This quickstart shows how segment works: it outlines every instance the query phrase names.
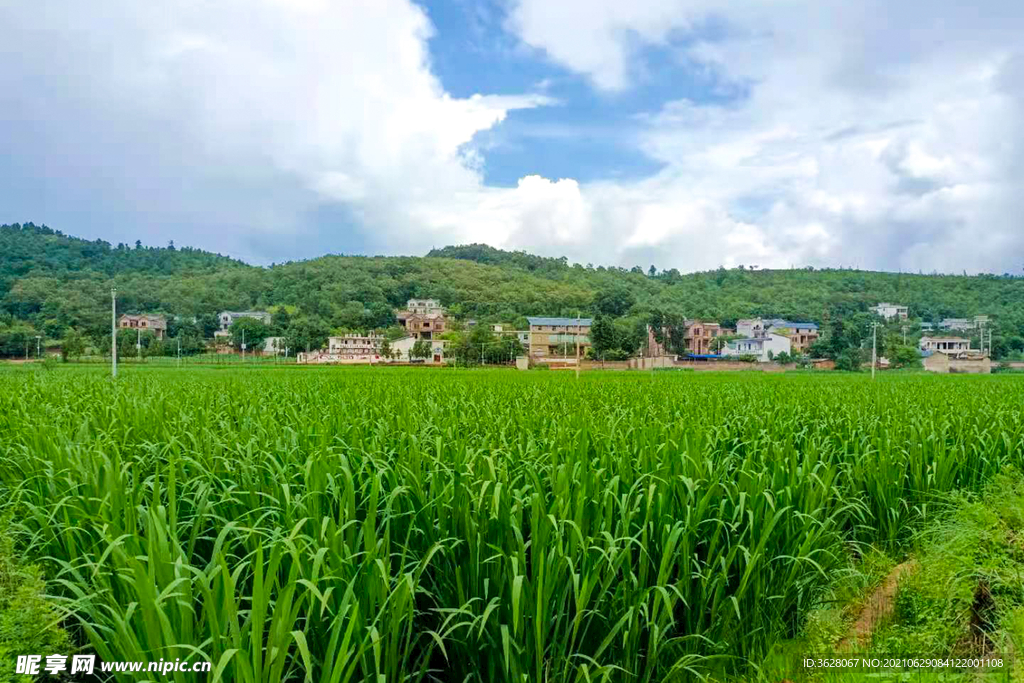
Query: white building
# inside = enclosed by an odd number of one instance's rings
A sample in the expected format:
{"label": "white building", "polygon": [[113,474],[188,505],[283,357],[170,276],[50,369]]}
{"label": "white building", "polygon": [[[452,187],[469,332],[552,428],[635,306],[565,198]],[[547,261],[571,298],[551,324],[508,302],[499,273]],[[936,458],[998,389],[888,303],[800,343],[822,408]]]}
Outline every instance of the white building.
{"label": "white building", "polygon": [[234,321],[241,318],[253,318],[261,321],[268,326],[271,322],[271,314],[265,311],[245,311],[241,312],[231,311],[224,311],[218,314],[218,319],[221,332],[227,332]]}
{"label": "white building", "polygon": [[268,355],[285,355],[286,346],[285,337],[267,337],[265,340],[263,350],[263,354]]}
{"label": "white building", "polygon": [[439,314],[444,314],[445,310],[441,305],[439,301],[434,299],[408,299],[406,309],[409,313],[413,313],[422,315]]}
{"label": "white building", "polygon": [[761,319],[741,319],[737,321],[737,334],[747,338],[754,338],[763,336],[765,329],[765,322]]}
{"label": "white building", "polygon": [[938,337],[924,336],[920,339],[919,346],[922,351],[929,351],[950,354],[962,353],[971,351],[970,346],[970,340],[958,337]]}
{"label": "white building", "polygon": [[353,356],[378,356],[384,339],[383,335],[357,335],[352,334],[341,336],[333,336],[328,338],[328,354],[339,354]]}
{"label": "white building", "polygon": [[[436,339],[427,339],[423,340],[430,345],[431,353],[423,362],[430,364],[444,363],[445,359],[445,348],[448,343],[448,340]],[[410,336],[402,339],[391,342],[390,345],[393,353],[397,352],[399,361],[412,361],[410,354],[413,347],[418,340],[414,337]]]}
{"label": "white building", "polygon": [[887,320],[895,319],[906,320],[909,316],[909,308],[906,306],[884,302],[878,304],[870,309],[879,316]]}
{"label": "white building", "polygon": [[792,350],[792,344],[789,336],[767,332],[766,336],[740,339],[727,343],[720,353],[724,356],[745,356],[749,355],[757,357],[758,362],[769,362],[781,353],[791,354]]}
{"label": "white building", "polygon": [[387,361],[380,354],[381,347],[385,338],[381,335],[346,335],[328,337],[328,348],[309,352],[300,352],[296,354],[297,363],[330,364],[373,364]]}

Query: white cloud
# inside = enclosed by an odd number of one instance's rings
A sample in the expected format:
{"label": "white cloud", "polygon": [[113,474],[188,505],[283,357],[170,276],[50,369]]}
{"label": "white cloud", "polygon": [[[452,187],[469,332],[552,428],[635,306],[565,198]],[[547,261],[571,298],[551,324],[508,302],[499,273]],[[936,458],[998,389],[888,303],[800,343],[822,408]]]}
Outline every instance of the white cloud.
{"label": "white cloud", "polygon": [[[589,79],[599,89],[628,91],[642,67],[643,47],[663,47],[697,72],[690,76],[747,85],[750,96],[725,106],[678,99],[643,119],[642,149],[666,165],[657,178],[633,184],[646,189],[645,209],[620,226],[627,235],[616,260],[628,260],[632,249],[643,244],[661,264],[703,268],[738,260],[776,266],[808,264],[956,271],[1016,269],[1024,239],[1018,225],[1024,161],[1020,122],[1024,109],[1024,62],[1019,41],[1024,25],[1024,7],[1007,0],[990,0],[969,6],[950,0],[904,2],[821,0],[742,1],[725,5],[693,1],[517,0],[509,22],[523,42]],[[714,39],[704,38],[700,27],[711,20],[726,28]],[[581,188],[585,196],[609,193],[602,185]]]}
{"label": "white cloud", "polygon": [[[590,262],[697,269],[728,265],[849,265],[927,270],[1015,269],[1024,241],[1019,225],[1024,172],[1024,57],[1017,42],[1024,33],[1024,9],[1009,0],[983,0],[980,6],[945,0],[885,3],[880,0],[739,0],[726,4],[697,0],[514,0],[506,25],[525,45],[623,101],[645,70],[644,56],[651,47],[670,54],[681,74],[721,92],[746,90],[750,95],[727,105],[675,100],[636,119],[640,152],[665,165],[659,173],[641,180],[588,182],[526,174],[513,188],[489,187],[482,178],[488,150],[474,143],[478,133],[497,127],[517,110],[561,105],[552,93],[564,78],[541,80],[533,93],[453,97],[433,73],[428,46],[434,30],[425,12],[408,0],[277,0],[147,3],[114,0],[97,5],[0,3],[0,22],[7,28],[6,59],[0,61],[0,146],[0,202],[20,218],[116,241],[176,239],[263,261],[309,256],[350,244],[369,252],[421,253],[431,246],[476,241]],[[535,130],[532,144],[558,144],[572,128],[552,122]],[[713,41],[704,28],[718,25]]]}
{"label": "white cloud", "polygon": [[[157,5],[111,0],[99,12],[95,6],[6,3],[0,6],[0,19],[14,42],[0,68],[0,107],[15,114],[15,120],[0,127],[0,149],[10,149],[28,167],[33,156],[43,160],[38,167],[18,170],[40,175],[40,182],[81,184],[83,170],[101,168],[96,190],[138,202],[144,197],[149,209],[131,214],[152,233],[176,232],[179,243],[192,241],[262,260],[306,238],[317,244],[283,252],[312,255],[346,239],[344,234],[312,234],[304,223],[313,213],[332,206],[356,218],[338,232],[359,233],[377,248],[416,252],[448,237],[408,221],[418,207],[444,197],[482,190],[479,155],[467,146],[476,133],[498,125],[513,110],[558,104],[545,94],[450,96],[431,70],[427,41],[434,30],[423,10],[407,0],[352,2],[259,0],[198,3],[183,0]],[[134,241],[138,228],[105,225],[99,236]],[[26,219],[47,220],[47,206],[25,204]],[[194,225],[198,240],[180,236]],[[80,230],[76,220],[63,229]]]}

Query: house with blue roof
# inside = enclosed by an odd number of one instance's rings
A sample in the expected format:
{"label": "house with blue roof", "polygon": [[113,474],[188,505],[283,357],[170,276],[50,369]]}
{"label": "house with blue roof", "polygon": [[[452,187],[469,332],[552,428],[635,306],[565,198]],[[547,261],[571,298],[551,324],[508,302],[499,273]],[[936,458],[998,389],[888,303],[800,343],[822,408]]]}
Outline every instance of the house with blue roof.
{"label": "house with blue roof", "polygon": [[812,322],[799,322],[782,319],[773,319],[765,322],[766,333],[775,334],[789,337],[793,352],[802,353],[812,344],[817,341],[820,335],[819,326]]}

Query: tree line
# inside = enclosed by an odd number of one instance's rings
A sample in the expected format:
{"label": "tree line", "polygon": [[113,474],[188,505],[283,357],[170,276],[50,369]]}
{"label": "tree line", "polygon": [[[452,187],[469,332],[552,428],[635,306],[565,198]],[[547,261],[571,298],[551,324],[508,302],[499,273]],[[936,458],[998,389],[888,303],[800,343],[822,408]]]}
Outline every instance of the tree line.
{"label": "tree line", "polygon": [[1000,358],[1024,351],[1024,279],[1005,275],[932,275],[832,269],[755,270],[743,267],[687,273],[650,266],[605,267],[475,245],[444,247],[422,257],[331,256],[258,268],[218,254],[171,244],[161,247],[78,239],[44,226],[27,223],[0,226],[0,357],[24,356],[25,342],[39,335],[50,345],[78,337],[88,346],[109,346],[110,288],[118,288],[118,313],[161,313],[169,318],[169,339],[207,340],[216,326],[211,317],[220,310],[271,310],[275,317],[269,336],[286,336],[292,349],[314,348],[332,332],[384,330],[394,326],[394,311],[416,296],[440,299],[468,339],[469,321],[504,324],[525,330],[525,315],[594,316],[593,345],[608,358],[632,354],[644,343],[648,321],[700,318],[732,327],[740,317],[776,317],[817,322],[828,337],[848,338],[847,331],[832,333],[833,322],[869,315],[868,308],[882,300],[909,305],[914,318],[927,321],[986,314],[993,317],[993,352]]}

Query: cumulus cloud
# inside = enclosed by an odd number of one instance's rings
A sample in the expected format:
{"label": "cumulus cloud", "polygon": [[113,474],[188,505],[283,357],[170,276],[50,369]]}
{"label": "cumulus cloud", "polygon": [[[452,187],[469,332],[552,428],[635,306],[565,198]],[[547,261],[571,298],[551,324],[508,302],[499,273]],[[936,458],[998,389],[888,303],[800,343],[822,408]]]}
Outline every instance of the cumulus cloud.
{"label": "cumulus cloud", "polygon": [[[649,215],[700,215],[709,230],[684,241],[706,255],[682,259],[690,267],[711,267],[719,256],[721,231],[750,237],[734,240],[765,265],[815,264],[918,270],[1016,270],[1024,239],[1017,217],[1021,209],[1021,115],[1022,53],[1018,39],[1024,26],[1024,9],[1009,0],[992,0],[966,5],[951,0],[898,2],[825,0],[747,1],[713,5],[701,1],[517,0],[509,22],[523,42],[558,63],[587,77],[599,89],[628,92],[648,47],[663,49],[723,85],[743,85],[749,96],[722,104],[676,100],[643,119],[642,147],[647,154],[667,164],[656,181],[643,181],[640,186],[660,188],[662,194],[649,197]],[[635,244],[664,245],[652,255],[679,263],[677,240],[688,232],[687,222],[659,218],[650,229],[637,222],[625,243],[622,259]],[[725,27],[711,35],[700,28],[714,22]]]}
{"label": "cumulus cloud", "polygon": [[491,187],[483,180],[489,151],[477,137],[524,109],[561,106],[547,78],[532,92],[489,94],[483,77],[478,95],[454,98],[434,73],[428,48],[435,30],[423,9],[409,1],[270,0],[144,3],[115,0],[101,4],[0,3],[0,21],[8,30],[0,73],[0,199],[9,220],[43,220],[70,232],[119,241],[174,239],[264,262],[342,250],[370,253],[422,253],[433,245],[478,241],[586,262],[699,269],[727,265],[838,265],[911,270],[1009,270],[1019,268],[1024,122],[1024,10],[1010,0],[884,2],[880,0],[738,0],[725,4],[699,0],[511,0],[505,26],[534,54],[580,76],[603,96],[627,102],[653,51],[668,57],[658,62],[710,88],[712,102],[675,96],[633,118],[635,150],[662,165],[647,179],[586,181],[526,174],[514,187]]}
{"label": "cumulus cloud", "polygon": [[[440,197],[481,190],[480,160],[467,145],[478,132],[500,124],[511,110],[558,104],[551,96],[531,93],[451,97],[431,71],[427,42],[434,30],[424,11],[406,0],[351,2],[259,0],[249,1],[142,3],[116,0],[97,6],[4,2],[0,14],[9,38],[0,67],[0,109],[10,115],[0,128],[0,147],[11,161],[4,205],[29,219],[46,220],[69,231],[80,231],[92,204],[117,205],[125,223],[90,226],[97,236],[129,240],[165,236],[265,261],[279,255],[313,255],[353,241],[381,250],[416,252],[451,237],[407,220],[416,207]],[[335,225],[316,220],[318,212],[334,205],[327,215],[342,219]],[[68,202],[69,195],[81,195],[83,203]]]}

